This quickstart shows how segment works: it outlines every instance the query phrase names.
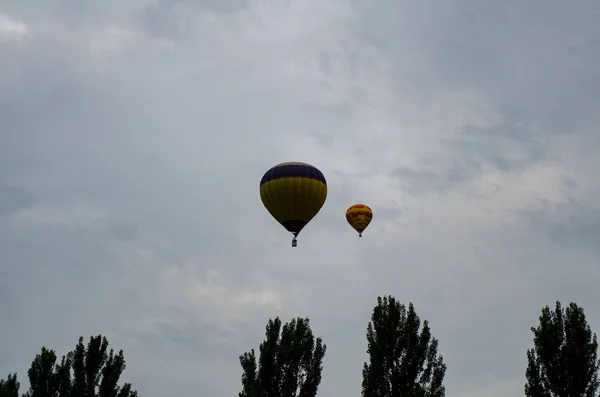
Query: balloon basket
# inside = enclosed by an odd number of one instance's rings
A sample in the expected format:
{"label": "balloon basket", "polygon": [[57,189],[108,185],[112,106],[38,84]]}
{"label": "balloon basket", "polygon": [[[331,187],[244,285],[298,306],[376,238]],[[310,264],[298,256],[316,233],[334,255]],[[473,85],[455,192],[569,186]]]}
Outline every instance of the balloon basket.
{"label": "balloon basket", "polygon": [[292,241],[292,247],[297,247],[297,241],[298,240],[294,239]]}

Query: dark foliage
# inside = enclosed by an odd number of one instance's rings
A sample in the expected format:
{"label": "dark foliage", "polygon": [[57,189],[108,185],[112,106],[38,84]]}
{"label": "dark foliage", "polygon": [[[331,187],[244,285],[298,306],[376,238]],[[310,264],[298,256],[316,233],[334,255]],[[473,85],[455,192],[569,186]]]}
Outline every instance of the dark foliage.
{"label": "dark foliage", "polygon": [[525,396],[530,397],[595,397],[600,383],[598,379],[598,371],[600,364],[597,358],[597,339],[588,325],[582,308],[571,302],[565,311],[557,300],[554,311],[550,310],[549,305],[542,309],[538,327],[531,329],[534,335],[534,348],[527,350],[528,366],[526,372]]}
{"label": "dark foliage", "polygon": [[6,380],[0,380],[0,397],[19,397],[20,382],[18,382],[16,373],[14,374],[9,374]]}
{"label": "dark foliage", "polygon": [[[28,372],[30,388],[22,397],[137,397],[137,392],[131,390],[131,384],[125,383],[121,388],[117,384],[120,377],[125,368],[125,361],[122,350],[116,355],[112,349],[108,352],[108,342],[106,338],[100,335],[92,336],[86,348],[81,337],[75,349],[62,357],[58,364],[56,353],[42,346],[41,352],[34,359]],[[7,381],[0,381],[0,397],[19,397],[19,385],[16,374],[8,376]]]}
{"label": "dark foliage", "polygon": [[446,369],[442,356],[438,356],[438,341],[431,336],[428,322],[424,321],[422,329],[419,333],[421,322],[415,311],[412,303],[409,304],[408,310],[393,297],[377,297],[377,302],[367,329],[367,334],[369,362],[364,364],[363,372],[362,393],[363,397],[445,397],[445,389],[443,385]]}
{"label": "dark foliage", "polygon": [[308,319],[298,318],[292,320],[284,325],[282,330],[280,318],[274,320],[270,319],[266,327],[266,340],[259,345],[260,355],[258,364],[254,349],[241,355],[239,359],[243,370],[242,381],[243,390],[239,393],[239,397],[315,397],[321,380],[322,362],[327,348],[322,342],[321,338],[314,338]]}

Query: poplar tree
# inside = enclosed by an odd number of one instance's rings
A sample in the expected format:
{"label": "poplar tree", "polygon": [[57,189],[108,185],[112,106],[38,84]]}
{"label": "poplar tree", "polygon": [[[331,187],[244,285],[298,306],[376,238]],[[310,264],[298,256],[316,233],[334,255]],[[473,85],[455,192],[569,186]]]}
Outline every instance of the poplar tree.
{"label": "poplar tree", "polygon": [[599,386],[598,373],[600,363],[597,357],[598,344],[596,336],[587,323],[583,309],[575,303],[570,303],[566,309],[562,308],[561,304],[558,300],[553,311],[549,306],[544,307],[539,318],[539,326],[530,328],[534,335],[534,347],[527,350],[527,362],[525,392],[526,397],[596,397]]}
{"label": "poplar tree", "polygon": [[315,397],[319,387],[323,368],[322,361],[326,352],[326,346],[322,342],[322,338],[314,338],[308,319],[299,317],[282,326],[281,319],[269,319],[266,329],[266,339],[260,344],[258,362],[254,349],[241,355],[239,359],[243,371],[242,378],[242,390],[238,397]]}
{"label": "poplar tree", "polygon": [[369,362],[364,364],[363,372],[362,391],[362,397],[445,397],[445,389],[443,382],[447,367],[442,356],[438,356],[438,342],[431,334],[428,321],[424,321],[422,329],[420,318],[416,313],[411,302],[407,308],[393,297],[378,297],[372,316],[367,328],[367,334]]}
{"label": "poplar tree", "polygon": [[[90,337],[87,347],[83,342],[85,340],[81,337],[74,350],[63,356],[59,362],[55,351],[42,346],[40,354],[36,355],[28,371],[30,388],[22,397],[137,397],[137,392],[133,391],[129,383],[118,386],[119,379],[126,366],[122,349],[116,354],[113,349],[108,350],[108,340],[100,335]],[[0,397],[18,397],[20,385],[15,374],[9,374],[7,380],[0,381]]]}

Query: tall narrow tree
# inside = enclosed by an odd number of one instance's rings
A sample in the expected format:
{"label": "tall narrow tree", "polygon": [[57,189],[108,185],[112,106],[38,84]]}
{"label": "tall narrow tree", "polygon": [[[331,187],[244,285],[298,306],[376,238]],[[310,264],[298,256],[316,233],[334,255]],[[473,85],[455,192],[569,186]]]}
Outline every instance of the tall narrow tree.
{"label": "tall narrow tree", "polygon": [[566,310],[561,307],[561,303],[557,301],[553,312],[549,306],[543,307],[539,321],[539,326],[530,328],[534,335],[534,347],[527,351],[528,364],[526,372],[525,396],[530,397],[596,397],[599,386],[598,373],[600,362],[597,357],[597,350],[598,346],[596,334],[592,332],[586,320],[583,309],[575,303],[570,303]]}
{"label": "tall narrow tree", "polygon": [[277,316],[274,320],[270,319],[266,327],[266,338],[259,346],[260,356],[257,364],[254,348],[239,357],[243,372],[242,377],[242,390],[238,397],[315,397],[321,381],[322,363],[326,350],[321,338],[314,338],[308,319],[304,318],[293,319],[281,328],[281,321]]}
{"label": "tall narrow tree", "polygon": [[412,303],[409,304],[408,310],[393,297],[378,297],[372,316],[367,328],[367,334],[369,362],[364,364],[363,372],[362,397],[445,397],[443,382],[447,368],[442,356],[438,356],[438,341],[431,336],[428,321],[424,321],[422,330],[420,330],[421,323]]}

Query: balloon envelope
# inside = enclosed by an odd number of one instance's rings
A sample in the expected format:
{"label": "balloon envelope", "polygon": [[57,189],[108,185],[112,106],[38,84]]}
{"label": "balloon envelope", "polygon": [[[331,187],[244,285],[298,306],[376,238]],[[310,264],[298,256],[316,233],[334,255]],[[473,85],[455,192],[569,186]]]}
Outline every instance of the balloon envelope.
{"label": "balloon envelope", "polygon": [[325,203],[327,195],[327,185],[324,175],[314,166],[300,162],[286,162],[274,166],[265,173],[260,182],[260,196],[264,205],[271,215],[287,230],[297,236],[300,232],[316,215]]}
{"label": "balloon envelope", "polygon": [[373,216],[373,213],[370,207],[364,204],[355,204],[348,208],[346,212],[346,218],[349,224],[358,232],[360,237],[362,237],[362,232],[367,228],[371,221]]}

